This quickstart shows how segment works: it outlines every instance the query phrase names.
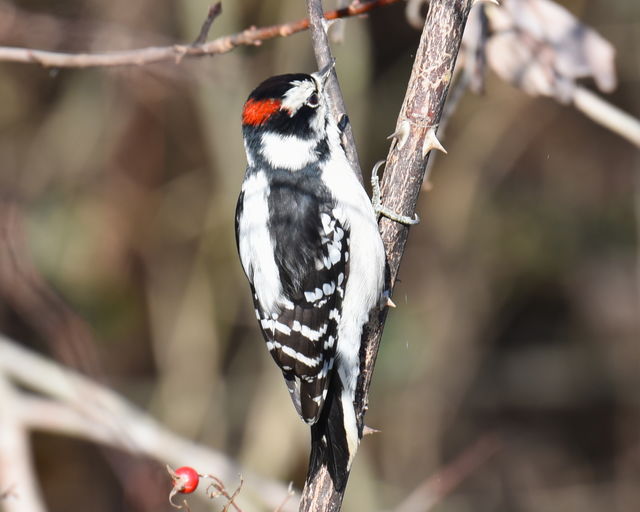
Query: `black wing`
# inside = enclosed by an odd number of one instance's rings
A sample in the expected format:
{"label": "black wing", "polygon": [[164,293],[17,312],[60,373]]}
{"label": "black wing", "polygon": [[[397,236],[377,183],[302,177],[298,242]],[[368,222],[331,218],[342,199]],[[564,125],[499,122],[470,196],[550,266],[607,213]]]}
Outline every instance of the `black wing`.
{"label": "black wing", "polygon": [[[348,275],[348,259],[349,231],[335,215],[330,203],[318,205],[315,223],[310,223],[317,234],[315,238],[298,226],[276,237],[276,260],[284,287],[284,299],[279,311],[266,311],[261,307],[254,290],[254,301],[258,318],[270,353],[283,372],[296,410],[306,423],[316,423],[323,406],[336,353],[337,333],[344,291]],[[299,262],[307,258],[306,268],[301,268]]]}

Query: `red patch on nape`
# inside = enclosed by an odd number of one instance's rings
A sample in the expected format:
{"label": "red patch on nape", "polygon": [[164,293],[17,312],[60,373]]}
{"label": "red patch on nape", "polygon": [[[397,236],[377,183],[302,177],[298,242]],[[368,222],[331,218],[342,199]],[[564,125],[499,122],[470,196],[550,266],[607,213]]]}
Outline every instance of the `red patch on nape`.
{"label": "red patch on nape", "polygon": [[242,117],[243,124],[255,126],[260,125],[267,121],[271,115],[280,109],[281,101],[276,99],[255,100],[250,99],[245,104]]}

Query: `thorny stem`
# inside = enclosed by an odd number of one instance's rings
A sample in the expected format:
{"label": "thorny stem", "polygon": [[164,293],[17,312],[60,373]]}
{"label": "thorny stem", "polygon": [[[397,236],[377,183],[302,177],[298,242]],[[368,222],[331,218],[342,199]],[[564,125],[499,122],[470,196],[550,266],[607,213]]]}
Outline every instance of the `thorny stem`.
{"label": "thorny stem", "polygon": [[[428,12],[403,105],[398,118],[396,132],[403,126],[408,126],[402,144],[393,144],[387,158],[387,164],[382,183],[382,193],[387,207],[400,214],[411,216],[414,212],[424,176],[429,154],[423,154],[424,141],[430,129],[438,125],[443,110],[468,14],[473,2],[469,0],[432,0]],[[361,372],[356,393],[356,409],[359,425],[363,426],[372,374],[386,318],[386,309],[370,320],[365,330],[361,352]],[[300,510],[305,512],[340,511],[344,491],[336,492],[325,466],[304,486]],[[382,218],[380,222],[381,235],[384,242],[391,275],[391,287],[395,283],[409,230],[407,226]]]}

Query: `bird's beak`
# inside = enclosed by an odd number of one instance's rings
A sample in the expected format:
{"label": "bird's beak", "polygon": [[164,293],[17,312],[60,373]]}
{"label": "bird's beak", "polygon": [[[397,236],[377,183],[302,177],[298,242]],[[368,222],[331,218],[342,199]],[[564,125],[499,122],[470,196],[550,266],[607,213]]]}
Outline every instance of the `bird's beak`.
{"label": "bird's beak", "polygon": [[323,88],[332,71],[335,66],[335,58],[330,63],[317,72],[312,74],[317,83]]}

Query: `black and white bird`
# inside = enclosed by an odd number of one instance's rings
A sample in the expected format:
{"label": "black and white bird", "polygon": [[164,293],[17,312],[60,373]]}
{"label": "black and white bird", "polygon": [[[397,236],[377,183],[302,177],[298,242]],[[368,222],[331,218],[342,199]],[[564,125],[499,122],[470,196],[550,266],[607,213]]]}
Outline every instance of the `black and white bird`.
{"label": "black and white bird", "polygon": [[311,74],[288,74],[271,77],[260,84],[250,95],[243,108],[242,127],[248,164],[236,210],[236,239],[241,262],[251,286],[256,315],[270,353],[282,372],[295,408],[304,421],[312,426],[311,469],[318,465],[324,454],[336,488],[344,485],[360,439],[354,408],[355,390],[360,369],[360,350],[362,330],[371,312],[384,304],[385,255],[372,204],[350,165],[341,142],[341,131],[331,115],[323,88],[329,70]]}

